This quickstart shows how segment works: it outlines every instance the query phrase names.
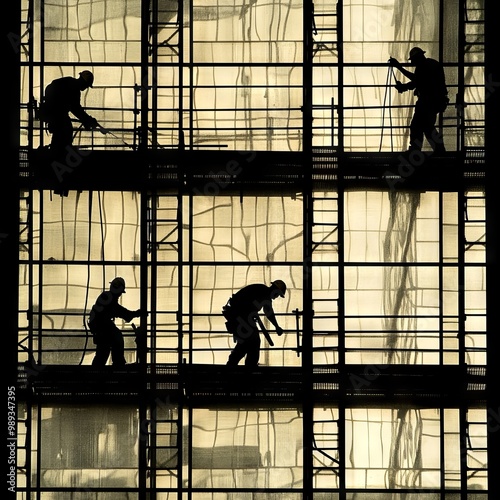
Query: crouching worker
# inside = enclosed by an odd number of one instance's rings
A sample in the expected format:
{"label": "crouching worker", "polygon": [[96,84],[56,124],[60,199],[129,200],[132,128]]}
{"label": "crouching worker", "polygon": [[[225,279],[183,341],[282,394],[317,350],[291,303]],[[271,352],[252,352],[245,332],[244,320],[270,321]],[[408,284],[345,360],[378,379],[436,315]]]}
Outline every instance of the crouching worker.
{"label": "crouching worker", "polygon": [[93,336],[93,340],[96,347],[96,354],[91,365],[100,367],[105,366],[111,353],[112,366],[117,367],[123,367],[126,363],[124,355],[124,341],[122,332],[114,323],[115,318],[121,318],[127,322],[133,321],[132,319],[140,317],[141,313],[140,309],[132,311],[119,304],[118,300],[125,291],[125,280],[120,277],[116,277],[110,283],[109,290],[102,292],[97,299],[91,310],[88,326]]}
{"label": "crouching worker", "polygon": [[222,313],[226,319],[226,327],[229,333],[232,333],[236,345],[230,354],[226,366],[236,366],[245,357],[245,367],[257,367],[259,359],[261,342],[258,325],[258,316],[260,309],[276,329],[277,334],[281,336],[283,332],[276,319],[272,305],[272,301],[278,297],[285,297],[286,285],[282,280],[275,280],[268,286],[264,284],[255,284],[247,285],[232,296],[224,307]]}

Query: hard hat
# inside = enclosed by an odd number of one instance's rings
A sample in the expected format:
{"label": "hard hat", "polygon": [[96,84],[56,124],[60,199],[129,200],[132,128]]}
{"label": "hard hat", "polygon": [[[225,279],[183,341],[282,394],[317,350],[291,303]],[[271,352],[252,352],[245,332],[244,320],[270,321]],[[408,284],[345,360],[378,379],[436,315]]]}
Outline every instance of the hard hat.
{"label": "hard hat", "polygon": [[115,290],[120,292],[121,293],[126,293],[125,290],[125,280],[121,277],[115,277],[110,283],[110,289],[115,289]]}
{"label": "hard hat", "polygon": [[286,296],[285,295],[286,289],[287,288],[285,283],[281,280],[276,280],[271,283],[271,285],[272,285],[279,290],[280,293],[278,294],[282,297]]}
{"label": "hard hat", "polygon": [[416,56],[425,54],[425,51],[419,47],[413,47],[410,51],[409,56],[409,60],[410,60]]}
{"label": "hard hat", "polygon": [[87,70],[85,70],[79,73],[80,77],[81,78],[86,82],[89,87],[92,87],[93,85],[94,80],[94,76],[92,72]]}

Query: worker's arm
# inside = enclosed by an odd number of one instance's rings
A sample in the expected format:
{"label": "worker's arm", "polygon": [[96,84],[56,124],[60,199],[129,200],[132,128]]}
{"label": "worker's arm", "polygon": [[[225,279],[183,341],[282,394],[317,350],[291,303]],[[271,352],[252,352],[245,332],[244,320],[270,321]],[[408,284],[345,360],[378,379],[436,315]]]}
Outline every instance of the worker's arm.
{"label": "worker's arm", "polygon": [[87,113],[81,104],[79,100],[74,100],[70,108],[71,113],[77,118],[81,121],[86,130],[91,130],[97,128],[99,125],[96,119]]}
{"label": "worker's arm", "polygon": [[279,325],[276,318],[274,311],[271,305],[270,304],[266,304],[263,309],[263,311],[266,317],[276,329],[276,331],[279,336],[283,334],[283,330]]}
{"label": "worker's arm", "polygon": [[413,80],[414,76],[414,73],[410,71],[403,67],[401,63],[396,59],[391,57],[390,59],[389,57],[389,65],[396,68],[406,77],[410,80]]}
{"label": "worker's arm", "polygon": [[127,309],[119,304],[116,305],[115,317],[119,317],[123,319],[127,322],[133,321],[132,320],[132,319],[140,317],[142,312],[140,309],[133,311]]}

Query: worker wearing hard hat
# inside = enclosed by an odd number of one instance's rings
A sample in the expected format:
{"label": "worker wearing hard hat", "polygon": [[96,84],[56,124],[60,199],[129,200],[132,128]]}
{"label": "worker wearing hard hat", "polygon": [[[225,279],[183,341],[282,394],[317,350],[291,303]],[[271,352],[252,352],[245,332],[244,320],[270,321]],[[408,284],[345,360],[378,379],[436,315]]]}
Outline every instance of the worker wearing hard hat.
{"label": "worker wearing hard hat", "polygon": [[411,81],[403,83],[396,80],[395,88],[401,93],[412,90],[417,98],[414,109],[414,113],[410,125],[410,150],[422,150],[424,135],[435,153],[444,153],[445,149],[442,136],[435,127],[438,113],[444,112],[449,102],[448,94],[443,66],[436,60],[425,56],[425,51],[419,47],[413,47],[409,54],[409,61],[416,67],[414,72],[407,70],[397,59],[390,57],[389,65],[396,68]]}
{"label": "worker wearing hard hat", "polygon": [[286,284],[281,280],[275,280],[269,286],[265,284],[251,284],[244,287],[234,294],[228,301],[222,312],[226,320],[226,328],[232,334],[236,345],[230,354],[226,365],[235,367],[245,357],[245,367],[257,367],[259,359],[261,342],[257,322],[260,309],[274,327],[279,336],[283,334],[283,330],[278,323],[271,302],[278,297],[284,297],[287,289]]}
{"label": "worker wearing hard hat", "polygon": [[56,157],[61,157],[68,154],[67,147],[72,146],[73,138],[73,128],[71,119],[69,115],[70,112],[80,121],[87,130],[98,128],[99,125],[96,119],[88,114],[81,105],[81,93],[87,89],[92,87],[94,82],[94,76],[92,72],[88,70],[81,71],[78,78],[68,76],[60,78],[54,80],[46,87],[45,92],[40,108],[40,119],[47,123],[48,130],[52,135],[51,143],[50,147]]}
{"label": "worker wearing hard hat", "polygon": [[124,339],[121,331],[114,323],[115,318],[121,318],[128,322],[135,318],[140,317],[141,313],[140,309],[132,311],[119,304],[118,300],[125,291],[126,286],[125,281],[122,277],[116,277],[110,283],[109,290],[102,292],[97,299],[91,310],[88,325],[96,347],[96,352],[93,360],[92,365],[101,367],[106,365],[110,354],[111,354],[112,363],[114,367],[121,367],[126,364],[124,353]]}

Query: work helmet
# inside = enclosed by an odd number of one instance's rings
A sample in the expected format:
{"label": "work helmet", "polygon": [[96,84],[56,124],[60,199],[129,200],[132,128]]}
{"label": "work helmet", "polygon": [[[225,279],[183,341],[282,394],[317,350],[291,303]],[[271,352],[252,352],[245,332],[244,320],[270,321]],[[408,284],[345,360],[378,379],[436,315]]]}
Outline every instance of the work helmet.
{"label": "work helmet", "polygon": [[92,72],[88,70],[85,70],[79,73],[80,77],[81,78],[85,81],[89,88],[93,86],[94,79],[94,76]]}
{"label": "work helmet", "polygon": [[122,293],[126,293],[125,290],[125,280],[121,277],[115,277],[110,283],[110,289],[117,292]]}
{"label": "work helmet", "polygon": [[421,55],[425,54],[425,51],[419,47],[413,47],[410,51],[409,56],[409,60],[410,60],[419,55]]}
{"label": "work helmet", "polygon": [[272,287],[273,285],[278,291],[279,289],[279,294],[282,298],[283,297],[285,296],[286,288],[287,288],[285,283],[281,280],[276,280],[271,283]]}

